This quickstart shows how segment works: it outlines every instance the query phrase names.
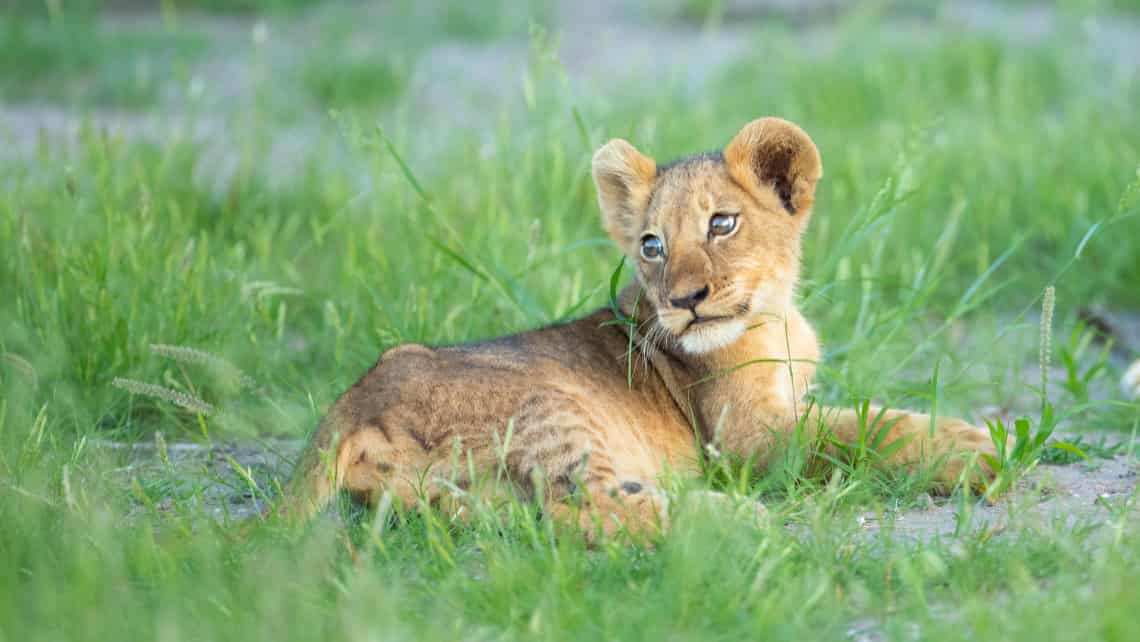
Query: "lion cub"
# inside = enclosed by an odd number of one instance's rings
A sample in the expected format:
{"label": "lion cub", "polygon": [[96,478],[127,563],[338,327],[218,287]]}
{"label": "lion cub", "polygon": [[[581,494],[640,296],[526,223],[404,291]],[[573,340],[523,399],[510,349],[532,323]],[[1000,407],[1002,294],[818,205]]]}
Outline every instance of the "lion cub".
{"label": "lion cub", "polygon": [[792,300],[799,274],[801,243],[822,169],[817,147],[800,127],[775,117],[748,123],[723,150],[659,165],[622,139],[608,142],[593,157],[593,173],[605,230],[636,267],[637,279],[620,295],[620,312],[638,323],[615,322],[615,313],[607,308],[575,321],[477,344],[440,347],[406,345],[393,348],[335,402],[320,425],[287,490],[282,509],[295,518],[308,519],[342,489],[369,503],[386,493],[410,506],[420,499],[450,501],[456,492],[478,492],[471,478],[502,476],[517,495],[542,499],[550,516],[579,523],[590,533],[597,523],[608,533],[621,525],[640,534],[662,527],[666,512],[663,495],[656,487],[665,471],[696,474],[700,448],[708,446],[765,464],[774,446],[800,426],[834,448],[857,440],[866,423],[888,432],[882,444],[903,440],[884,465],[937,462],[937,480],[947,486],[956,483],[965,465],[958,451],[994,452],[987,433],[960,420],[896,411],[861,416],[852,409],[808,407],[802,402],[821,352],[816,336]]}

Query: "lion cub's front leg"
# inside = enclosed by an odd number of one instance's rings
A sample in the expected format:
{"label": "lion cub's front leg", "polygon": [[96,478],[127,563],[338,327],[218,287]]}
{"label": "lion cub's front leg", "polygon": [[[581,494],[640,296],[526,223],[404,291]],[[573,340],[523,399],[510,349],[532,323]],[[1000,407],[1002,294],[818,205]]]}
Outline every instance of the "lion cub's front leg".
{"label": "lion cub's front leg", "polygon": [[898,466],[906,468],[930,464],[935,466],[934,479],[941,490],[949,490],[961,481],[977,483],[975,472],[989,477],[993,474],[983,460],[977,459],[978,470],[967,472],[966,467],[970,462],[972,453],[995,455],[996,449],[988,431],[954,417],[933,417],[929,415],[899,410],[885,410],[871,406],[865,414],[851,409],[824,408],[817,417],[809,417],[807,421],[822,424],[821,429],[829,431],[834,441],[846,445],[877,443],[880,450],[889,450],[889,455],[879,462],[882,467]]}
{"label": "lion cub's front leg", "polygon": [[[840,460],[853,449],[862,446],[873,447],[885,455],[875,462],[878,467],[912,469],[925,465],[935,465],[934,479],[940,490],[949,490],[964,479],[971,484],[978,482],[966,468],[972,453],[995,455],[996,450],[987,430],[953,417],[933,417],[925,414],[869,407],[865,413],[851,409],[821,407],[808,409],[807,414],[797,417],[775,412],[728,426],[717,439],[725,451],[751,458],[765,466],[777,447],[790,445],[797,431],[802,430],[805,442]],[[988,477],[993,473],[979,458],[977,472]]]}

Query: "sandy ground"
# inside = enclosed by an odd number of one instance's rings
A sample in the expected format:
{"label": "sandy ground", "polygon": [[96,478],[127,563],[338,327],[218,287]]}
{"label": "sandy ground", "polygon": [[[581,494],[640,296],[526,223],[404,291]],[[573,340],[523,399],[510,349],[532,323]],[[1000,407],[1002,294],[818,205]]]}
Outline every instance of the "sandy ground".
{"label": "sandy ground", "polygon": [[903,537],[918,539],[984,530],[996,534],[1012,528],[1038,527],[1059,523],[1068,529],[1084,524],[1103,522],[1112,515],[1112,511],[1130,506],[1136,492],[1138,463],[1133,456],[1122,455],[1111,459],[1094,459],[1086,463],[1066,465],[1040,465],[1019,481],[1015,490],[992,504],[982,501],[970,503],[966,524],[959,525],[959,506],[957,501],[932,499],[925,508],[880,514],[867,513],[859,517],[862,530],[882,536]]}
{"label": "sandy ground", "polygon": [[96,440],[92,445],[96,448],[122,455],[122,465],[112,470],[111,474],[121,478],[125,488],[135,479],[161,481],[164,485],[163,493],[166,497],[158,502],[158,510],[173,510],[175,497],[203,511],[206,516],[219,520],[244,520],[261,513],[277,495],[276,483],[284,485],[304,444],[302,440],[260,440],[255,442],[219,443],[208,446],[196,443],[174,443],[144,442],[132,444]]}
{"label": "sandy ground", "polygon": [[[1019,481],[1015,489],[993,504],[981,501],[970,501],[969,522],[959,525],[960,505],[955,499],[929,498],[920,509],[867,512],[857,517],[862,530],[873,535],[923,539],[983,529],[995,533],[1014,527],[1038,526],[1060,520],[1068,529],[1086,523],[1102,522],[1134,499],[1138,487],[1140,463],[1128,450],[1110,459],[1095,458],[1083,463],[1063,465],[1040,464]],[[155,443],[124,444],[111,442],[96,442],[98,448],[129,452],[123,466],[112,471],[129,486],[131,478],[162,479],[176,486],[167,490],[169,496],[193,497],[211,518],[243,520],[261,512],[275,497],[275,479],[283,485],[304,442],[297,440],[274,440],[255,443],[223,443],[208,447],[192,443],[166,444],[166,462]],[[172,498],[167,500],[160,510],[172,508]],[[246,480],[255,481],[259,491]]]}

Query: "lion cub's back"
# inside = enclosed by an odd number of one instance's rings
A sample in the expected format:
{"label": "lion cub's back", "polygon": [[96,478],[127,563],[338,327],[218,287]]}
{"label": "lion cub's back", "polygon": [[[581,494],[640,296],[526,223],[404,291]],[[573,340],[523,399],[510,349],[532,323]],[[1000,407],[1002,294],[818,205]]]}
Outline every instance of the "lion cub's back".
{"label": "lion cub's back", "polygon": [[456,435],[467,449],[488,445],[495,432],[503,433],[509,420],[523,416],[527,408],[537,403],[561,403],[571,411],[580,411],[597,423],[654,426],[683,421],[663,383],[645,363],[635,363],[636,380],[631,388],[627,383],[626,339],[619,327],[602,325],[611,316],[605,312],[564,324],[476,344],[431,348],[414,344],[399,346],[386,352],[372,369],[339,399],[329,414],[337,419],[335,429],[349,432],[364,428],[380,430],[390,439],[397,439],[396,431],[407,434],[427,453],[443,445],[449,451]]}

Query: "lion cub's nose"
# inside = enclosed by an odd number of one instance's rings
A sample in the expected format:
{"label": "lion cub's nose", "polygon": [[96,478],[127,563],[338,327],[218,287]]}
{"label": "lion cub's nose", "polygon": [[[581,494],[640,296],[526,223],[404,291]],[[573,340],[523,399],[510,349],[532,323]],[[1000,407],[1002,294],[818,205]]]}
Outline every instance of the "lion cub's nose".
{"label": "lion cub's nose", "polygon": [[671,305],[677,308],[694,309],[697,305],[708,297],[710,291],[708,285],[706,285],[697,290],[689,293],[683,296],[669,299]]}

